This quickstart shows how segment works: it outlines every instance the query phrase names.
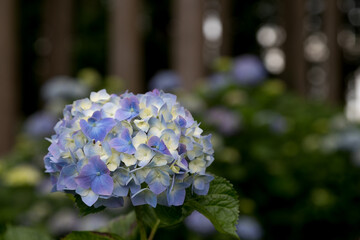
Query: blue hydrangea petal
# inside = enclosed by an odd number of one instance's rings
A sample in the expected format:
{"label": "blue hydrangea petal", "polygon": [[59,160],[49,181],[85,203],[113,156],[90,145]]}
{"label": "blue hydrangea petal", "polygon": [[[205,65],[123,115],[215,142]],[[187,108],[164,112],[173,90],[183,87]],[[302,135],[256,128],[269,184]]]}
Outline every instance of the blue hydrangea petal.
{"label": "blue hydrangea petal", "polygon": [[151,191],[157,195],[161,193],[166,190],[167,187],[162,184],[162,183],[158,181],[154,181],[148,185]]}
{"label": "blue hydrangea petal", "polygon": [[[108,175],[110,172],[107,168],[106,164],[101,160],[99,156],[94,156],[89,159],[89,163],[84,166],[81,170],[79,175],[75,178],[77,184],[81,187],[87,189],[91,187],[96,178],[97,180],[95,187],[99,184],[99,180],[97,178],[100,176],[106,175],[112,178]],[[99,192],[99,189],[95,190],[95,191]],[[106,180],[101,180],[104,181]]]}
{"label": "blue hydrangea petal", "polygon": [[135,183],[134,179],[131,179],[127,185],[128,187],[129,185],[130,191],[133,195],[134,194],[140,191],[141,190],[141,186]]}
{"label": "blue hydrangea petal", "polygon": [[134,206],[145,205],[143,204],[148,204],[154,208],[156,207],[157,203],[157,198],[155,194],[149,189],[147,188],[145,188],[143,189],[131,196],[131,200]]}
{"label": "blue hydrangea petal", "polygon": [[194,177],[193,186],[193,190],[196,194],[201,195],[206,195],[208,192],[210,184],[210,180],[211,182],[214,178],[213,176],[207,175],[199,175]]}
{"label": "blue hydrangea petal", "polygon": [[120,168],[114,172],[114,173],[112,177],[114,182],[114,186],[113,195],[118,196],[127,196],[129,191],[129,186],[127,186],[127,182],[128,182],[130,178],[129,173],[126,169]]}
{"label": "blue hydrangea petal", "polygon": [[145,180],[148,184],[151,191],[158,195],[159,194],[163,192],[169,185],[170,187],[170,177],[167,171],[169,171],[169,167],[165,166],[161,168],[158,168],[155,170],[150,171]]}
{"label": "blue hydrangea petal", "polygon": [[91,189],[97,194],[102,195],[109,196],[112,194],[114,186],[114,184],[113,180],[110,175],[104,174],[103,175],[97,176],[94,179],[91,184]]}
{"label": "blue hydrangea petal", "polygon": [[132,115],[131,112],[121,109],[118,109],[115,114],[115,118],[120,121],[126,120],[132,117],[130,116]]}
{"label": "blue hydrangea petal", "polygon": [[89,159],[89,164],[94,165],[92,166],[96,169],[96,173],[99,172],[102,174],[109,174],[110,172],[105,163],[101,160],[99,156],[95,156]]}
{"label": "blue hydrangea petal", "polygon": [[179,206],[183,205],[185,198],[186,192],[185,187],[186,189],[186,184],[182,183],[175,183],[172,189],[168,192],[167,199],[169,206]]}
{"label": "blue hydrangea petal", "polygon": [[105,138],[108,133],[116,124],[115,120],[111,118],[106,118],[98,121],[97,122],[95,118],[89,118],[87,122],[83,119],[80,120],[80,125],[81,129],[84,134],[84,135],[93,140],[102,142]]}
{"label": "blue hydrangea petal", "polygon": [[76,183],[81,187],[85,189],[87,189],[91,187],[91,184],[94,179],[96,176],[96,170],[92,165],[86,164],[81,170],[80,174],[76,177],[75,178]]}
{"label": "blue hydrangea petal", "polygon": [[61,157],[60,150],[61,150],[59,146],[56,142],[52,142],[52,143],[49,147],[48,149],[50,153],[54,158],[59,159]]}
{"label": "blue hydrangea petal", "polygon": [[106,132],[106,134],[111,131],[116,124],[115,120],[111,118],[105,118],[97,122],[97,127],[102,128],[104,128]]}
{"label": "blue hydrangea petal", "polygon": [[127,186],[123,186],[119,184],[114,184],[113,194],[114,196],[123,197],[127,196],[129,191],[129,187]]}
{"label": "blue hydrangea petal", "polygon": [[82,200],[87,206],[91,206],[98,200],[99,196],[89,189],[76,188],[76,193],[77,193],[81,196]]}
{"label": "blue hydrangea petal", "polygon": [[72,164],[65,167],[61,170],[59,178],[57,184],[57,190],[60,191],[65,190],[63,189],[70,190],[75,190],[77,186],[77,184],[75,180],[75,176],[78,174],[77,170],[77,166],[76,164]]}
{"label": "blue hydrangea petal", "polygon": [[156,136],[152,136],[148,141],[148,146],[149,146],[154,150],[163,154],[171,155],[171,154],[166,146],[162,140],[160,140],[160,138]]}
{"label": "blue hydrangea petal", "polygon": [[119,152],[130,154],[134,154],[136,151],[136,150],[132,144],[127,141],[123,139],[117,138],[111,139],[109,143],[111,147],[112,148]]}

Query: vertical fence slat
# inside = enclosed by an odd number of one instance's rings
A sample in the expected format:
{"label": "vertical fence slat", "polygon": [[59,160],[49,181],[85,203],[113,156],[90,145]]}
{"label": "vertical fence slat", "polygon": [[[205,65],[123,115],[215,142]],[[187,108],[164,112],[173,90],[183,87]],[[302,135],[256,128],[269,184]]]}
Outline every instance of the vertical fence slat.
{"label": "vertical fence slat", "polygon": [[221,50],[221,55],[224,56],[231,56],[231,48],[233,36],[232,31],[231,17],[232,5],[232,1],[230,0],[222,0],[221,2],[220,0],[221,6],[220,11],[223,29],[222,39]]}
{"label": "vertical fence slat", "polygon": [[175,0],[173,4],[173,15],[174,19],[173,26],[173,45],[172,47],[173,67],[178,73],[182,79],[185,89],[189,89],[193,88],[203,75],[203,41],[202,28],[203,14],[202,1],[186,0]]}
{"label": "vertical fence slat", "polygon": [[110,34],[109,57],[109,73],[125,80],[126,86],[131,92],[141,92],[145,88],[142,80],[141,47],[140,20],[139,12],[140,8],[140,0],[115,0],[111,2],[109,12],[110,10],[110,26],[109,30]]}
{"label": "vertical fence slat", "polygon": [[43,27],[43,39],[50,44],[50,51],[41,58],[41,72],[43,80],[47,80],[47,79],[57,75],[71,75],[71,46],[72,41],[71,37],[72,29],[72,15],[74,1],[70,0],[44,0]]}
{"label": "vertical fence slat", "polygon": [[286,82],[289,87],[293,89],[299,94],[305,96],[307,92],[307,85],[305,77],[305,63],[303,46],[304,38],[304,7],[305,1],[301,0],[282,0],[279,2],[281,5],[281,10],[284,24],[287,35],[287,38],[284,46],[286,61],[284,76]]}
{"label": "vertical fence slat", "polygon": [[340,54],[340,50],[339,46],[337,42],[337,35],[339,27],[339,18],[340,14],[338,9],[336,0],[326,0],[326,7],[324,15],[324,27],[325,33],[327,37],[327,42],[330,52],[329,58],[327,60],[324,65],[325,70],[327,73],[327,77],[329,86],[329,90],[327,100],[332,103],[337,103],[341,102],[342,94],[343,90],[341,82],[341,71]]}
{"label": "vertical fence slat", "polygon": [[17,111],[16,84],[16,33],[15,10],[16,5],[14,0],[1,0],[0,3],[0,110],[1,114],[0,121],[0,132],[1,136],[0,141],[0,155],[7,153],[12,147],[15,137],[15,130],[17,123],[16,119]]}

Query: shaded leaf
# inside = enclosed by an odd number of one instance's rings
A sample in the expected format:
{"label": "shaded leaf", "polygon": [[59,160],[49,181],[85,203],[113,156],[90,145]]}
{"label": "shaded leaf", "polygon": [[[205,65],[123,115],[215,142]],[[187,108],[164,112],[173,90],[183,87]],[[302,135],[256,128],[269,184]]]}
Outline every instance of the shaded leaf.
{"label": "shaded leaf", "polygon": [[239,215],[239,209],[238,211],[239,203],[237,194],[232,185],[229,181],[221,177],[215,176],[214,180],[210,184],[210,188],[208,194],[204,196],[194,196],[187,197],[184,204],[188,207],[201,213],[211,221],[216,229],[220,232],[229,234],[237,238],[236,229],[236,225]]}
{"label": "shaded leaf", "polygon": [[113,220],[104,227],[100,228],[99,231],[102,232],[114,233],[125,239],[136,239],[137,235],[137,228],[136,215],[134,211],[132,211],[127,214],[119,217]]}

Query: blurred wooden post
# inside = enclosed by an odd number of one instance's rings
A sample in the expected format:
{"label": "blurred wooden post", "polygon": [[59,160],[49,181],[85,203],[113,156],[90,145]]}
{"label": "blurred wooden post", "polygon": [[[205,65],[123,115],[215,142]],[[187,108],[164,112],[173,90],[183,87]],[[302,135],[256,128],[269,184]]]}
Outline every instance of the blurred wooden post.
{"label": "blurred wooden post", "polygon": [[39,54],[42,54],[41,65],[41,74],[44,81],[54,76],[61,75],[71,75],[71,49],[72,17],[72,13],[74,1],[70,0],[44,0],[43,31],[42,42],[39,43],[42,50]]}
{"label": "blurred wooden post", "polygon": [[203,35],[202,31],[203,13],[202,1],[198,0],[175,0],[173,4],[173,15],[174,19],[173,26],[173,44],[172,48],[173,68],[175,69],[182,79],[185,89],[192,89],[203,75]]}
{"label": "blurred wooden post", "polygon": [[232,1],[230,0],[220,0],[220,12],[223,30],[222,37],[222,41],[220,55],[223,56],[231,56],[231,48],[233,36],[232,31],[231,21]]}
{"label": "blurred wooden post", "polygon": [[1,0],[0,3],[0,110],[1,114],[0,121],[0,131],[1,135],[0,142],[0,156],[8,152],[11,148],[14,142],[15,136],[15,131],[17,124],[17,111],[18,103],[16,93],[16,77],[17,79],[16,70],[16,42],[17,44],[16,35],[16,23],[15,19],[16,1],[12,0]]}
{"label": "blurred wooden post", "polygon": [[342,87],[341,76],[340,49],[337,40],[337,35],[339,27],[339,11],[337,7],[337,0],[328,0],[325,2],[326,6],[324,14],[324,30],[327,37],[327,43],[329,48],[330,54],[328,59],[324,64],[324,68],[327,74],[327,77],[329,89],[327,100],[332,103],[340,103],[342,99],[343,85]]}
{"label": "blurred wooden post", "polygon": [[284,47],[286,60],[286,63],[284,75],[284,79],[289,87],[294,90],[299,94],[305,96],[307,93],[307,84],[305,76],[305,69],[304,49],[303,45],[304,39],[304,0],[282,0],[278,3],[281,3],[281,14],[283,19],[283,23],[286,31],[287,37]]}
{"label": "blurred wooden post", "polygon": [[140,0],[112,0],[110,6],[110,26],[109,30],[110,34],[109,57],[109,74],[122,78],[125,81],[127,89],[133,92],[142,92],[144,89],[144,85],[142,79],[141,37],[140,26]]}

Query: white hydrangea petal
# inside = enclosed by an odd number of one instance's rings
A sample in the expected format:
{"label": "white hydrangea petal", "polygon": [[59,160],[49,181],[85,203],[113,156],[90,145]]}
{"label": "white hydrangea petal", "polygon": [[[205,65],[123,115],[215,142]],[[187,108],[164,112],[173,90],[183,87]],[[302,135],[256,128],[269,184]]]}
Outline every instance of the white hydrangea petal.
{"label": "white hydrangea petal", "polygon": [[167,104],[165,103],[161,108],[159,111],[159,116],[163,117],[166,122],[167,120],[167,122],[172,120],[173,117],[171,113],[168,108]]}
{"label": "white hydrangea petal", "polygon": [[110,99],[110,95],[107,93],[105,89],[103,89],[97,92],[91,92],[90,96],[90,100],[93,102],[97,102],[106,101]]}
{"label": "white hydrangea petal", "polygon": [[147,121],[143,120],[136,119],[135,121],[134,119],[134,125],[135,123],[136,127],[145,132],[147,132],[148,131],[150,126],[149,125]]}
{"label": "white hydrangea petal", "polygon": [[179,138],[175,133],[174,131],[170,129],[165,129],[167,130],[162,131],[162,134],[160,138],[165,144],[170,151],[173,150],[177,149],[179,145]]}
{"label": "white hydrangea petal", "polygon": [[204,159],[202,158],[198,158],[194,160],[189,163],[189,167],[190,173],[198,173],[203,174],[205,173],[206,163]]}
{"label": "white hydrangea petal", "polygon": [[120,156],[121,162],[122,162],[128,167],[135,165],[137,162],[137,160],[134,155],[127,154],[125,153],[121,153]]}
{"label": "white hydrangea petal", "polygon": [[173,161],[173,158],[171,156],[162,154],[156,154],[153,158],[152,162],[153,162],[155,166],[164,166]]}
{"label": "white hydrangea petal", "polygon": [[148,146],[144,144],[140,144],[142,145],[139,145],[135,154],[135,157],[138,161],[139,159],[139,166],[142,167],[148,164],[155,154],[153,150]]}
{"label": "white hydrangea petal", "polygon": [[109,103],[104,104],[102,108],[102,113],[103,117],[108,118],[114,118],[116,112],[119,108],[120,107],[115,104],[111,102],[107,102]]}
{"label": "white hydrangea petal", "polygon": [[134,146],[136,149],[142,144],[146,144],[148,140],[147,134],[146,133],[142,131],[138,131],[138,132],[132,140],[132,142]]}
{"label": "white hydrangea petal", "polygon": [[193,146],[193,150],[187,152],[187,155],[190,160],[192,160],[197,157],[198,157],[203,154],[202,147],[200,144],[196,143],[195,142]]}
{"label": "white hydrangea petal", "polygon": [[110,171],[114,171],[119,167],[120,163],[120,156],[117,152],[113,152],[112,154],[107,160],[106,164],[108,168]]}

